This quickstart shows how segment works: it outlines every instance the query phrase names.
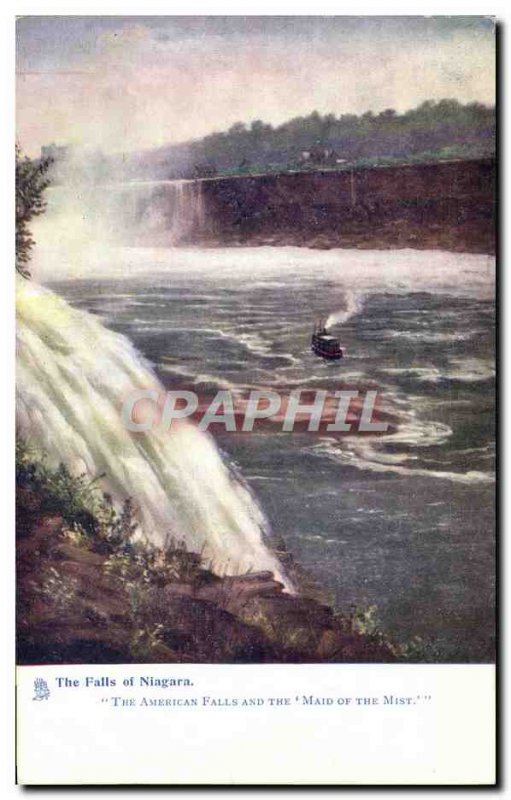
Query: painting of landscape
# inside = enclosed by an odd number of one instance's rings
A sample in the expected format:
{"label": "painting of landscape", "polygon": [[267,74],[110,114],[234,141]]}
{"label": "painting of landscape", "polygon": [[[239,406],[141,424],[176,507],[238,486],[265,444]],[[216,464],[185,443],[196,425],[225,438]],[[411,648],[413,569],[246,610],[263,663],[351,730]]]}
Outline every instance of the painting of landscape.
{"label": "painting of landscape", "polygon": [[493,663],[495,656],[495,22],[487,17],[27,16],[17,20],[16,269],[17,347],[17,664],[234,663]]}

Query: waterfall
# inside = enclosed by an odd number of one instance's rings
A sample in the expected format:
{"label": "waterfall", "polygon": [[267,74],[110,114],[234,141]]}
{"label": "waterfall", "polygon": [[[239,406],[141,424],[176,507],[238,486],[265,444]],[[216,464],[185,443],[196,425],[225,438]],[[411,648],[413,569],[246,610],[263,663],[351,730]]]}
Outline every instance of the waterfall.
{"label": "waterfall", "polygon": [[36,241],[43,240],[46,252],[51,248],[56,260],[77,256],[81,259],[93,259],[109,245],[177,246],[197,242],[208,230],[208,223],[201,180],[166,180],[162,181],[135,181],[103,184],[83,183],[64,183],[50,188],[47,192],[48,212],[35,220],[33,226]]}
{"label": "waterfall", "polygon": [[182,180],[169,182],[167,186],[169,193],[168,201],[170,206],[170,225],[171,243],[175,245],[199,237],[205,230],[206,225],[204,201],[201,181]]}
{"label": "waterfall", "polygon": [[219,574],[241,574],[247,571],[270,570],[291,590],[291,586],[277,558],[264,543],[268,522],[249,490],[224,462],[211,437],[184,423],[170,433],[159,428],[144,434],[129,433],[123,426],[120,413],[123,400],[134,389],[151,387],[163,391],[151,369],[127,338],[108,330],[92,315],[72,307],[56,294],[20,277],[17,284],[17,421],[21,435],[46,452],[52,466],[63,461],[74,474],[106,475],[101,485],[119,504],[129,495],[138,509],[140,534],[156,545],[162,545],[169,536],[184,541],[189,550],[201,553],[206,564]]}

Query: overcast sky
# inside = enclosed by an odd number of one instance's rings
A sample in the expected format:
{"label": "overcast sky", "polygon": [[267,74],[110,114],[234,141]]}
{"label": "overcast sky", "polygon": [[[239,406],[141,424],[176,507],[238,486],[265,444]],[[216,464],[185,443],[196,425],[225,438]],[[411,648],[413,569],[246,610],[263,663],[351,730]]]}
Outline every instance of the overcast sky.
{"label": "overcast sky", "polygon": [[23,148],[31,155],[37,154],[41,145],[51,142],[99,147],[108,152],[129,151],[197,138],[216,130],[224,130],[235,122],[259,119],[275,124],[317,110],[322,113],[375,112],[391,107],[401,112],[427,99],[453,98],[494,104],[494,31],[491,19],[474,17],[137,17],[23,17],[17,23],[17,136]]}

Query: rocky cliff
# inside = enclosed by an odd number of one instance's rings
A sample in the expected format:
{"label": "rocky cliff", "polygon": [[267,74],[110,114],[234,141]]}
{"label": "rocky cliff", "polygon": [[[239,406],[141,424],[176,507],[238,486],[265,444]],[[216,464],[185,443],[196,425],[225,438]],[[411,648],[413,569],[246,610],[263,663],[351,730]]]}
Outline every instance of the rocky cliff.
{"label": "rocky cliff", "polygon": [[341,247],[378,248],[398,247],[435,248],[472,252],[493,253],[495,249],[494,232],[495,202],[495,163],[493,158],[404,166],[289,173],[201,180],[202,225],[188,230],[188,243],[246,245],[293,245],[323,248]]}

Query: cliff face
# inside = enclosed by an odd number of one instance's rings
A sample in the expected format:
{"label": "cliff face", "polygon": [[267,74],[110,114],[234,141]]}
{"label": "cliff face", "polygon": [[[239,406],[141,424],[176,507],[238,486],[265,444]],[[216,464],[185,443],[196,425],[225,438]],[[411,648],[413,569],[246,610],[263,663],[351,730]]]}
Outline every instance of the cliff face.
{"label": "cliff face", "polygon": [[335,171],[323,171],[211,179],[200,182],[205,223],[201,229],[190,229],[188,242],[204,244],[293,245],[324,248],[339,247],[381,248],[394,247],[439,248],[459,251],[494,253],[495,163],[493,158],[430,164]]}

